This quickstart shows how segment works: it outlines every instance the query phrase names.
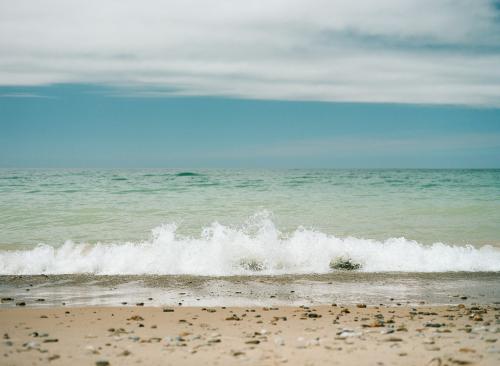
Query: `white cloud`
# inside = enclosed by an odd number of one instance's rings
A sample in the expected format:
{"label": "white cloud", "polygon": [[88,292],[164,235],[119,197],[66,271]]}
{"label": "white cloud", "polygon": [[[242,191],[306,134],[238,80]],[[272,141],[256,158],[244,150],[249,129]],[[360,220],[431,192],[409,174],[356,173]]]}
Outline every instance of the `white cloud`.
{"label": "white cloud", "polygon": [[36,85],[56,83],[98,83],[121,86],[127,91],[147,95],[177,94],[188,95],[215,95],[249,98],[303,100],[425,103],[500,106],[500,17],[493,0],[381,0],[374,1],[322,0],[216,0],[210,1],[132,0],[0,0],[0,85]]}

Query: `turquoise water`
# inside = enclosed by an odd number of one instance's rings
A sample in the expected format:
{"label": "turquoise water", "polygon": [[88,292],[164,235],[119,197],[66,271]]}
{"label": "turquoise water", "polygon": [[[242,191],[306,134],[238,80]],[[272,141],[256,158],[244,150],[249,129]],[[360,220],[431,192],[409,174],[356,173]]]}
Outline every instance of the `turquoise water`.
{"label": "turquoise water", "polygon": [[300,226],[310,227],[337,236],[351,236],[383,240],[392,237],[404,237],[426,243],[441,242],[459,244],[500,245],[500,170],[304,170],[258,171],[208,170],[195,171],[193,175],[174,170],[0,170],[0,246],[30,246],[40,243],[59,245],[68,239],[80,242],[117,241],[134,241],[148,238],[151,229],[163,223],[177,222],[180,231],[191,234],[199,234],[201,228],[215,221],[230,225],[240,225],[253,215],[264,210],[270,211],[276,224],[282,231],[293,230]]}
{"label": "turquoise water", "polygon": [[[0,175],[0,272],[4,274],[24,274],[78,272],[119,273],[129,268],[131,262],[144,262],[136,273],[194,274],[230,274],[236,262],[248,269],[251,262],[271,272],[326,272],[329,261],[341,256],[357,259],[371,271],[390,270],[480,270],[484,262],[486,270],[500,270],[500,170],[168,170],[3,170]],[[314,259],[322,253],[330,255],[327,262]],[[213,261],[204,269],[199,264],[208,257]],[[411,252],[417,262],[403,258]],[[109,260],[123,265],[110,267]],[[391,258],[402,263],[395,268]],[[440,263],[441,257],[448,257],[448,262]],[[108,262],[102,263],[100,258],[107,258]],[[70,262],[80,268],[74,270]],[[64,248],[56,252],[51,248]]]}

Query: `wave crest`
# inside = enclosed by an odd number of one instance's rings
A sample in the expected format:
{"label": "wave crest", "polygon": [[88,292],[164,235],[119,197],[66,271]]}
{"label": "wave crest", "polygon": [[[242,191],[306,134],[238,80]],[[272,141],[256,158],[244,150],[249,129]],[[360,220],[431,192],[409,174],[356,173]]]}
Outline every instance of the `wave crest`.
{"label": "wave crest", "polygon": [[403,238],[392,238],[382,241],[350,237],[340,238],[310,229],[300,228],[289,234],[283,234],[278,230],[268,214],[262,213],[251,218],[243,227],[237,228],[214,223],[202,229],[200,237],[179,236],[176,224],[166,224],[153,229],[150,240],[138,243],[78,244],[68,241],[59,247],[42,244],[30,250],[0,251],[0,275],[66,274],[89,273],[101,275],[155,274],[170,275],[199,275],[222,276],[256,274],[267,275],[317,273],[332,272],[331,263],[337,258],[347,258],[360,265],[363,272],[436,272],[459,271],[500,271],[500,250],[489,245],[481,247],[448,245],[441,243],[426,245]]}

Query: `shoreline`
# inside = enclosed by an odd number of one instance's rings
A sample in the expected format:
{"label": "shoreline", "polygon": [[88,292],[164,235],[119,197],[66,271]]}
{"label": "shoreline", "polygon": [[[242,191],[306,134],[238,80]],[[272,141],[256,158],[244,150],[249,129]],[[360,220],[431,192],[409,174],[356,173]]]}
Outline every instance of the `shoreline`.
{"label": "shoreline", "polygon": [[1,345],[1,365],[26,365],[39,364],[64,365],[124,365],[133,364],[156,365],[242,364],[255,365],[319,365],[323,364],[382,365],[497,365],[500,361],[500,305],[486,305],[461,304],[446,306],[386,306],[357,304],[348,306],[337,305],[260,307],[159,307],[137,306],[107,307],[60,307],[38,308],[28,307],[0,308],[0,327],[4,333]]}
{"label": "shoreline", "polygon": [[222,277],[127,275],[114,276],[82,275],[20,276],[0,276],[0,294],[15,300],[0,304],[0,308],[15,306],[15,302],[22,301],[28,306],[41,307],[52,307],[64,305],[72,307],[91,306],[120,306],[124,303],[133,304],[144,302],[146,306],[233,306],[277,306],[328,305],[334,303],[345,305],[353,305],[358,303],[417,306],[423,301],[426,305],[471,304],[494,304],[500,302],[500,272],[488,273],[362,273],[341,272],[321,275],[249,276]]}

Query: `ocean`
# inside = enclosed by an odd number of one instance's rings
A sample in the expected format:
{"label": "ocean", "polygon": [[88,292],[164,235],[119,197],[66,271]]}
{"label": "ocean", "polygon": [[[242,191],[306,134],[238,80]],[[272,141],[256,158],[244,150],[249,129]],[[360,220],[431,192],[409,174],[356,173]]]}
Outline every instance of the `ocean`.
{"label": "ocean", "polygon": [[[0,174],[0,289],[3,294],[38,296],[38,290],[73,298],[75,293],[85,293],[85,303],[113,304],[123,300],[126,294],[135,301],[149,291],[158,299],[169,292],[163,302],[216,303],[226,290],[237,303],[289,301],[357,301],[364,296],[374,301],[397,297],[402,301],[412,301],[429,294],[431,302],[445,303],[458,294],[471,291],[492,301],[500,300],[500,170],[318,170],[144,169],[125,170],[73,169],[1,169]],[[291,298],[288,290],[296,287]],[[278,294],[284,288],[288,295]],[[63,301],[54,295],[54,301]]]}

